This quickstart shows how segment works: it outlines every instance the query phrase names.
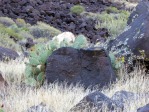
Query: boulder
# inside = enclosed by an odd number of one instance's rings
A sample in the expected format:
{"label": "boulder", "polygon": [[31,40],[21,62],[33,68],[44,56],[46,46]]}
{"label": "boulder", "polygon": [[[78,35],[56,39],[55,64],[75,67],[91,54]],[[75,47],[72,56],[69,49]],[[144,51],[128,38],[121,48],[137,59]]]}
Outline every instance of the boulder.
{"label": "boulder", "polygon": [[[120,109],[121,111],[123,107],[121,107],[116,103],[109,98],[103,94],[97,91],[95,92],[94,92],[86,96],[77,104],[72,108],[71,108],[69,112],[108,112],[106,111],[110,112],[114,112],[114,110],[117,111],[115,110],[119,110],[119,112],[120,112]],[[106,106],[107,110],[104,110]]]}
{"label": "boulder", "polygon": [[[149,41],[149,12],[148,10],[149,2],[148,0],[144,0],[137,6],[136,11],[136,12],[140,12],[140,15],[133,20],[125,29],[123,33],[118,36],[115,40],[111,41],[109,45],[108,44],[108,49],[111,51],[116,52],[121,56],[127,57],[131,57],[132,54],[138,57],[146,56],[144,57],[147,59],[149,59],[149,49],[148,45]],[[144,8],[142,9],[142,7],[146,7]],[[139,11],[142,10],[143,10],[144,11]],[[144,5],[141,5],[142,4]]]}
{"label": "boulder", "polygon": [[16,59],[18,56],[19,58],[19,56],[17,52],[10,49],[6,48],[0,46],[0,61],[5,60],[7,58],[12,59]]}
{"label": "boulder", "polygon": [[125,91],[121,90],[123,91],[118,91],[111,97],[111,101],[112,100],[116,102],[120,104],[119,105],[123,106],[125,103],[128,103],[128,101],[133,100],[137,100],[140,96],[137,94],[132,93],[132,92]]}
{"label": "boulder", "polygon": [[45,104],[43,103],[38,104],[40,105],[30,107],[27,111],[28,112],[54,112],[52,110],[48,109],[47,108]]}
{"label": "boulder", "polygon": [[80,49],[76,49],[69,47],[62,47],[64,48],[60,48],[52,53],[49,57],[46,64],[46,79],[48,83],[52,83],[56,81],[61,82],[68,82],[68,84],[74,84],[74,85],[78,83],[83,84],[85,88],[90,87],[88,86],[94,87],[98,85],[98,87],[101,87],[106,86],[110,83],[114,82],[116,79],[116,77],[113,69],[112,68],[111,62],[105,50],[100,48]]}
{"label": "boulder", "polygon": [[[127,22],[127,24],[129,24],[134,21],[137,17],[146,12],[148,12],[148,7],[147,3],[148,5],[148,0],[141,0],[140,2],[136,7],[132,13],[131,13]],[[136,1],[137,0],[135,0],[135,1]]]}
{"label": "boulder", "polygon": [[137,112],[149,112],[149,104],[148,104],[144,106],[139,108],[138,110],[137,108]]}

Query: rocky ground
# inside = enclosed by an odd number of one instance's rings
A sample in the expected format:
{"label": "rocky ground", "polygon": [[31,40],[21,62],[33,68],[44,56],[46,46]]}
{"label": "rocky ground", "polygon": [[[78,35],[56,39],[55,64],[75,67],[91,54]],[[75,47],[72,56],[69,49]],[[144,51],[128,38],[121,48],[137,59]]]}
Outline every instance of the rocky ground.
{"label": "rocky ground", "polygon": [[[148,27],[149,11],[148,9],[149,1],[144,0],[139,3],[133,12],[130,11],[135,7],[128,7],[127,5],[128,1],[106,0],[97,0],[93,1],[85,0],[71,0],[67,1],[51,0],[0,0],[0,16],[7,16],[5,17],[0,17],[0,112],[72,112],[91,112],[100,111],[111,112],[115,111],[120,112],[148,112],[149,94],[148,60],[149,56],[148,49]],[[138,65],[137,61],[139,61],[139,67]]]}
{"label": "rocky ground", "polygon": [[[85,0],[68,0],[70,1],[65,0],[61,1],[57,0],[49,0],[51,1],[45,0],[11,0],[1,0],[0,5],[0,16],[4,16],[9,17],[14,19],[21,18],[28,22],[32,24],[36,24],[37,21],[40,21],[45,22],[58,29],[62,31],[69,31],[75,34],[83,34],[89,38],[95,43],[96,39],[100,39],[101,41],[101,37],[107,37],[110,35],[107,29],[99,28],[98,30],[95,26],[96,22],[97,24],[97,19],[93,18],[86,18],[85,15],[78,15],[70,12],[72,6],[76,5],[80,5],[84,7],[85,8],[84,12],[100,13],[106,10],[107,7],[115,7],[119,9],[117,10],[121,10],[126,8],[124,4],[123,3],[111,2],[112,1],[98,0],[91,1]],[[132,11],[133,7],[129,9]]]}

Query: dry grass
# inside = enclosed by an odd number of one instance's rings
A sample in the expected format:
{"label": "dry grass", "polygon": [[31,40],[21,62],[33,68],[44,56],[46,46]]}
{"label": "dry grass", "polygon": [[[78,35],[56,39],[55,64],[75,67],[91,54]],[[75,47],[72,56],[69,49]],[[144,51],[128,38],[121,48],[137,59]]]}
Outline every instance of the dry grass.
{"label": "dry grass", "polygon": [[[25,65],[24,62],[18,61],[12,61],[8,63],[0,62],[0,69],[3,75],[9,84],[9,85],[5,90],[7,91],[1,92],[2,97],[0,97],[0,104],[4,104],[4,108],[5,112],[20,112],[24,111],[31,106],[40,104],[42,102],[46,104],[49,108],[55,112],[68,112],[68,110],[76,104],[86,95],[92,92],[92,91],[88,89],[86,90],[81,86],[74,86],[76,87],[70,86],[63,86],[56,84],[52,84],[48,86],[40,88],[35,90],[25,86],[19,87],[21,86],[16,86],[18,85],[23,81]],[[124,90],[136,93],[148,93],[149,91],[149,78],[144,76],[143,74],[144,74],[142,70],[136,70],[131,74],[131,78],[128,78],[128,74],[125,74],[123,70],[122,72],[118,74],[125,76],[115,83],[108,88],[103,89],[101,92],[110,97],[117,91]],[[126,112],[132,112],[136,111],[136,109],[148,103],[149,103],[149,99],[146,98],[146,96],[142,96],[139,100],[135,101],[128,101],[125,105]]]}

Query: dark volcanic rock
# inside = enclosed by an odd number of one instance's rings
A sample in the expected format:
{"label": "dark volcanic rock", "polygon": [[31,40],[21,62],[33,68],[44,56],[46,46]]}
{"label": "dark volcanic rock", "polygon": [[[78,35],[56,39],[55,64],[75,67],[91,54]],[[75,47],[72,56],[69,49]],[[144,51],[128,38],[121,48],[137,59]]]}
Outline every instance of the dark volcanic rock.
{"label": "dark volcanic rock", "polygon": [[114,94],[111,98],[113,100],[123,103],[127,102],[126,101],[134,99],[136,95],[135,94],[131,92],[125,91],[121,90],[123,91],[119,91]]}
{"label": "dark volcanic rock", "polygon": [[138,110],[137,108],[137,112],[149,112],[149,104],[148,104],[144,106],[139,108]]}
{"label": "dark volcanic rock", "polygon": [[0,46],[0,59],[1,61],[7,59],[5,58],[13,59],[17,59],[15,58],[19,57],[18,53],[10,49],[6,48]]}
{"label": "dark volcanic rock", "polygon": [[[115,112],[113,111],[117,109],[118,111],[119,109],[119,112],[120,112],[121,109],[122,112],[123,107],[119,106],[120,105],[116,103],[109,98],[103,94],[97,91],[95,92],[94,92],[86,96],[75,106],[71,109],[70,110],[69,112],[107,112],[105,111],[111,112]],[[107,107],[107,110],[103,110],[104,106]]]}
{"label": "dark volcanic rock", "polygon": [[148,0],[142,0],[137,6],[133,12],[131,14],[127,22],[127,24],[129,24],[134,21],[137,17],[144,13],[148,12],[148,7],[147,3],[148,5]]}
{"label": "dark volcanic rock", "polygon": [[[141,93],[140,95],[138,94],[133,93],[131,92],[125,91],[121,90],[123,91],[118,91],[111,97],[111,101],[112,100],[118,104],[119,104],[119,106],[123,107],[125,103],[126,104],[127,103],[128,105],[128,102],[133,100],[133,101],[137,100],[141,97]],[[143,96],[143,95],[142,94],[142,96]],[[130,104],[130,106],[131,106],[131,105]]]}
{"label": "dark volcanic rock", "polygon": [[100,87],[102,87],[107,85],[111,82],[115,81],[116,77],[111,65],[110,59],[109,58],[105,51],[106,50],[96,48],[90,49],[84,50],[86,49],[80,49],[80,50],[72,48],[66,47],[54,51],[52,55],[50,55],[47,61],[46,72],[46,78],[48,82],[48,83],[52,83],[55,81],[62,82],[67,81],[69,85],[70,83],[74,84],[79,83],[84,85],[85,87],[86,88],[90,86],[93,87],[97,85]]}
{"label": "dark volcanic rock", "polygon": [[[127,26],[123,33],[117,37],[114,41],[110,43],[108,48],[113,51],[117,51],[122,57],[122,55],[126,57],[126,56],[130,56],[131,53],[133,53],[133,55],[140,56],[144,55],[146,59],[149,58],[149,45],[148,47],[149,41],[149,12],[148,10],[143,12],[136,18],[136,19]],[[149,1],[143,1],[147,8],[149,5]],[[139,8],[137,8],[136,12],[139,12],[139,10],[142,10],[140,6]],[[142,4],[142,3],[143,2],[139,3]],[[148,7],[147,9],[149,9]]]}
{"label": "dark volcanic rock", "polygon": [[[69,31],[75,34],[83,34],[89,38],[90,38],[92,42],[96,42],[97,39],[100,40],[100,38],[105,36],[106,35],[102,36],[103,35],[103,31],[102,30],[98,30],[94,28],[96,21],[92,19],[88,19],[83,16],[78,15],[74,14],[71,14],[70,9],[73,6],[77,4],[79,4],[85,7],[86,11],[91,12],[98,12],[98,13],[104,10],[107,6],[111,6],[113,5],[110,1],[100,0],[101,1],[96,0],[92,1],[88,0],[66,0],[62,1],[58,0],[52,0],[48,1],[44,0],[1,0],[0,5],[0,16],[4,16],[9,17],[13,19],[20,18],[25,19],[25,21],[30,23],[32,24],[36,24],[37,21],[41,21],[45,22],[58,29],[62,31]],[[92,41],[92,39],[93,37],[91,36],[96,35]],[[100,32],[102,33],[100,36]]]}

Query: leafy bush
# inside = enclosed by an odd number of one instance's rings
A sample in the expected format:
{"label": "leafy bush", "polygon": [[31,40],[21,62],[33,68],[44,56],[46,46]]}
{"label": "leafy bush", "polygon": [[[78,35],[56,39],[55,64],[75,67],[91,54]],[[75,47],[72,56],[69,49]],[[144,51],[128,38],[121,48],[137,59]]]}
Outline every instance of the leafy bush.
{"label": "leafy bush", "polygon": [[41,37],[48,38],[53,37],[61,33],[61,31],[49,25],[42,22],[37,22],[37,25],[32,26],[29,28],[32,35],[36,38],[43,38]]}
{"label": "leafy bush", "polygon": [[73,5],[75,6],[71,7],[71,9],[70,9],[72,13],[78,14],[78,15],[85,11],[85,8],[83,6],[79,5]]}
{"label": "leafy bush", "polygon": [[6,17],[0,17],[0,24],[2,24],[7,27],[11,26],[12,25],[16,23],[10,18]]}
{"label": "leafy bush", "polygon": [[87,47],[87,40],[83,35],[79,35],[74,42],[75,43],[66,43],[68,42],[64,39],[60,44],[61,45],[57,45],[57,44],[56,40],[52,41],[52,40],[47,43],[46,45],[42,44],[38,44],[34,46],[30,52],[29,61],[29,63],[27,63],[25,72],[26,84],[33,86],[37,86],[38,87],[42,84],[43,84],[45,77],[45,71],[46,67],[45,69],[46,62],[48,58],[52,53],[55,50],[59,48],[59,46],[62,47],[66,47],[70,46],[68,47],[80,48]]}

